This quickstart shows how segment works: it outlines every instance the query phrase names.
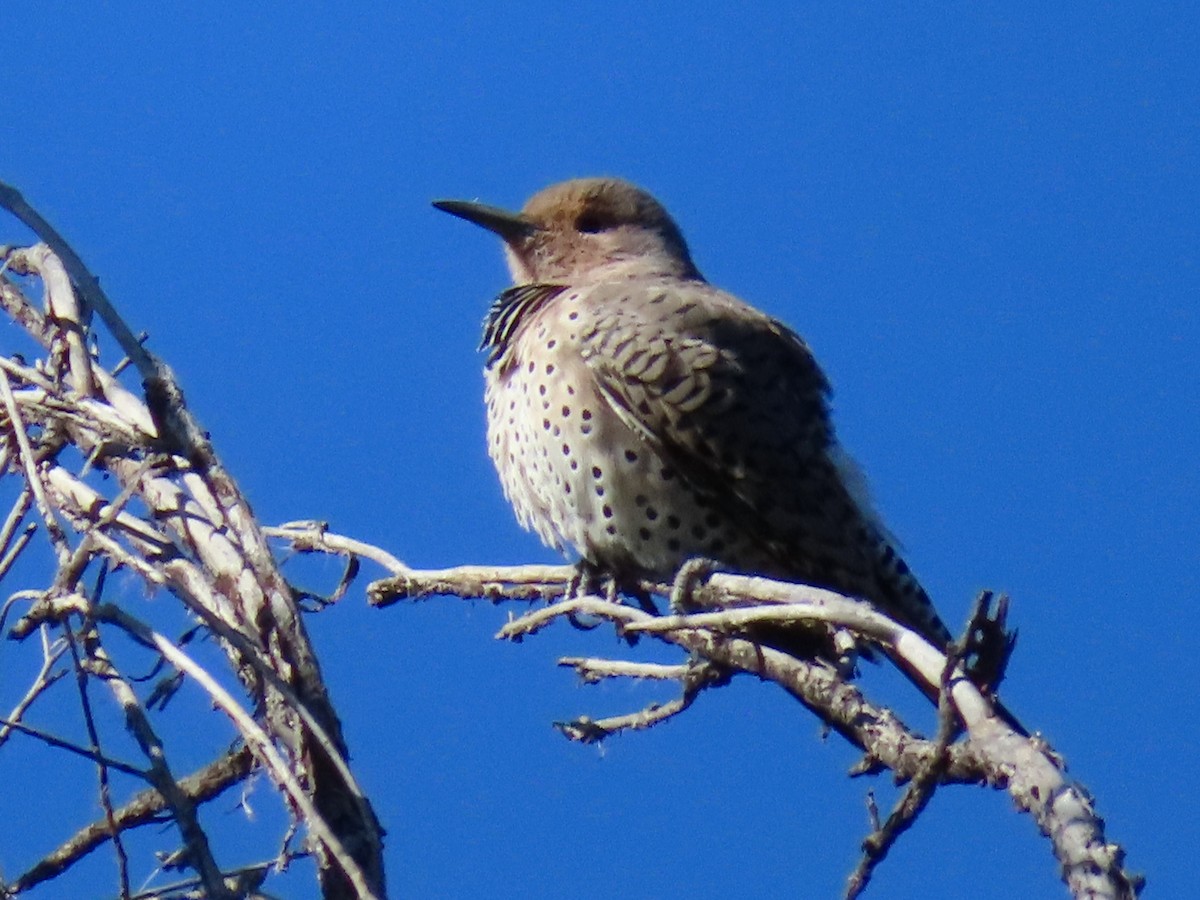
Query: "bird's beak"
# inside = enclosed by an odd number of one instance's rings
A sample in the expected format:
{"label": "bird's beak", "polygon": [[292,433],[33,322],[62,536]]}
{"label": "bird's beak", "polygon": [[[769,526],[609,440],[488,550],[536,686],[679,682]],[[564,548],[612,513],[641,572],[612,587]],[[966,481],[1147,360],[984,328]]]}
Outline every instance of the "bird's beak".
{"label": "bird's beak", "polygon": [[538,226],[520,214],[496,207],[475,202],[455,200],[435,200],[432,204],[435,208],[475,224],[496,234],[506,241],[520,240],[536,230]]}

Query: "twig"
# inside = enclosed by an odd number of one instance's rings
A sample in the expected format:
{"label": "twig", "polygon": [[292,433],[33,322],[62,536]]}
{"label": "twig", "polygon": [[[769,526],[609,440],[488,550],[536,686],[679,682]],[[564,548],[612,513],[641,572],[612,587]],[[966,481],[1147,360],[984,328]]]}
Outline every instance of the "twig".
{"label": "twig", "polygon": [[145,381],[158,375],[153,359],[117,314],[99,284],[80,258],[56,229],[33,208],[13,186],[0,181],[0,206],[7,210],[43,240],[63,263],[71,279],[81,292],[88,307],[97,312],[124,352],[134,363]]}
{"label": "twig", "polygon": [[[128,865],[128,856],[115,821],[109,779],[109,768],[101,762],[97,765],[100,799],[106,822],[113,836],[113,846],[117,861],[119,890],[122,898],[128,897],[130,891]],[[74,636],[68,623],[64,623],[62,630],[72,657],[77,690],[90,745],[98,758],[104,758],[88,692],[88,681]]]}
{"label": "twig", "polygon": [[264,536],[288,541],[295,550],[302,552],[318,552],[343,556],[356,556],[371,560],[391,572],[399,574],[406,570],[404,564],[391,554],[373,545],[344,536],[330,533],[326,523],[311,521],[285,523],[274,527],[263,527]]}
{"label": "twig", "polygon": [[15,730],[37,739],[50,746],[64,750],[87,759],[92,762],[116,770],[143,780],[147,779],[147,772],[116,759],[104,756],[90,749],[58,737],[38,728],[14,719],[0,719],[0,725],[7,729]]}
{"label": "twig", "polygon": [[62,644],[56,649],[51,648],[47,635],[47,630],[43,628],[43,663],[31,686],[10,712],[0,727],[0,747],[8,740],[13,727],[10,723],[19,723],[27,711],[41,695],[66,674],[65,671],[52,672],[54,665],[66,650],[66,644]]}
{"label": "twig", "polygon": [[[113,828],[122,831],[157,822],[160,813],[169,809],[166,799],[156,790],[151,788],[137,794],[127,803],[113,811],[112,816],[86,826],[16,879],[8,888],[14,894],[27,890],[60,874],[113,836]],[[179,788],[192,802],[199,804],[212,800],[247,776],[253,767],[253,755],[244,746],[228,753],[194,773],[179,780]]]}
{"label": "twig", "polygon": [[36,531],[37,525],[29,523],[0,560],[0,580],[7,574],[18,557],[28,544]]}
{"label": "twig", "polygon": [[607,678],[626,678],[661,680],[679,680],[688,672],[689,666],[682,664],[663,664],[576,657],[563,657],[558,660],[558,665],[573,668],[585,683],[595,683]]}
{"label": "twig", "polygon": [[411,600],[440,595],[450,595],[491,600],[553,600],[564,596],[575,574],[574,566],[463,566],[438,570],[414,570],[404,567],[404,571],[394,577],[376,581],[366,586],[368,601],[372,606],[382,608],[403,600]]}
{"label": "twig", "polygon": [[958,719],[952,698],[952,684],[959,667],[968,636],[950,648],[944,667],[938,694],[938,731],[935,742],[935,751],[923,769],[908,783],[902,796],[884,824],[879,824],[876,810],[872,833],[865,838],[862,845],[863,853],[857,866],[849,878],[845,895],[848,900],[856,900],[867,887],[876,868],[886,857],[900,836],[915,824],[916,818],[929,803],[941,782],[949,762],[949,747],[959,731]]}
{"label": "twig", "polygon": [[[691,599],[701,607],[723,612],[654,618],[624,605],[607,606],[597,597],[581,605],[572,600],[531,612],[505,627],[500,636],[517,638],[534,632],[573,610],[609,619],[623,633],[653,634],[722,664],[778,683],[844,736],[868,752],[868,757],[907,781],[929,770],[930,761],[942,753],[936,744],[915,738],[889,711],[871,706],[855,688],[819,662],[801,660],[736,636],[753,623],[823,622],[837,625],[886,644],[936,696],[946,662],[945,657],[912,632],[878,613],[869,605],[819,589],[756,578],[718,573],[696,588]],[[969,732],[969,740],[946,747],[949,760],[940,782],[966,781],[1006,788],[1021,808],[1030,812],[1061,862],[1064,879],[1076,897],[1127,899],[1136,897],[1141,881],[1123,869],[1123,851],[1105,841],[1102,821],[1095,813],[1083,787],[1067,781],[1059,758],[1039,739],[1021,734],[1003,719],[974,684],[956,669],[949,696]],[[407,572],[399,591],[412,598],[438,592],[473,597],[480,584],[495,586],[497,594],[524,595],[508,586],[522,583],[522,573],[509,569],[438,570],[425,582],[420,571]],[[382,586],[376,603],[396,584],[376,583]]]}
{"label": "twig", "polygon": [[[266,896],[257,892],[272,870],[279,868],[279,860],[272,860],[228,870],[225,874],[225,885],[233,896],[266,900]],[[128,900],[181,900],[197,896],[194,889],[201,886],[197,878],[189,878],[151,889],[140,891],[132,895]],[[309,854],[301,853],[296,858],[307,856]]]}
{"label": "twig", "polygon": [[[908,780],[923,769],[933,751],[932,744],[915,736],[891,711],[870,704],[856,687],[846,682],[837,669],[815,660],[804,660],[741,638],[714,635],[701,629],[684,628],[662,634],[661,638],[728,667],[774,681],[816,713],[829,726],[865,751],[876,764],[891,769],[899,779]],[[525,614],[508,622],[497,636],[517,641],[547,626],[559,618],[582,614],[607,619],[623,632],[657,619],[636,608],[595,597],[584,597],[560,602]],[[946,774],[946,780],[979,783],[988,778],[969,746],[952,748],[952,762]],[[864,604],[839,598],[856,609]]]}
{"label": "twig", "polygon": [[76,390],[85,397],[94,395],[96,388],[92,373],[91,358],[86,346],[81,313],[67,273],[60,260],[44,244],[26,251],[26,257],[35,267],[43,282],[49,319],[57,324],[66,338],[70,371],[74,379]]}
{"label": "twig", "polygon": [[31,489],[28,485],[23,485],[18,497],[14,503],[3,525],[0,529],[0,554],[6,554],[17,528],[24,519],[33,501]]}
{"label": "twig", "polygon": [[153,645],[171,664],[191,678],[207,692],[212,700],[234,723],[256,757],[271,771],[276,783],[284,787],[291,801],[298,807],[313,835],[325,845],[363,900],[377,897],[368,884],[363,872],[313,805],[305,790],[264,731],[231,695],[213,679],[211,675],[172,642],[114,606],[105,604],[94,611],[96,620],[113,622],[140,639]]}
{"label": "twig", "polygon": [[653,704],[637,712],[594,720],[589,717],[580,717],[572,721],[555,723],[555,727],[569,739],[585,743],[597,743],[614,734],[622,731],[646,729],[669,719],[687,710],[703,690],[728,683],[730,675],[729,671],[707,660],[695,659],[685,668],[680,678],[682,693],[678,698],[661,704]]}
{"label": "twig", "polygon": [[69,554],[66,538],[46,499],[41,479],[37,470],[37,464],[12,391],[7,372],[0,368],[0,394],[7,412],[12,432],[20,452],[21,460],[25,468],[26,479],[60,561],[65,560]]}
{"label": "twig", "polygon": [[200,877],[208,897],[214,900],[233,900],[224,884],[220,868],[213,857],[207,836],[199,824],[194,803],[183,791],[171,772],[162,743],[152,727],[149,718],[132,688],[120,674],[100,645],[98,635],[93,634],[87,645],[88,653],[97,674],[110,688],[124,712],[126,726],[147,758],[150,767],[144,775],[167,802],[172,812],[172,817],[188,850],[187,860]]}

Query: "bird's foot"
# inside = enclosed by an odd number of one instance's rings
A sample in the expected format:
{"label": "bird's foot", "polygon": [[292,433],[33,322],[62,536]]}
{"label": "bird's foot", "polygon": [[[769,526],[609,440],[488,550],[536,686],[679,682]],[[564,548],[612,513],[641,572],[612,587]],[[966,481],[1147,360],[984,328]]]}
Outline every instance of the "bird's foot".
{"label": "bird's foot", "polygon": [[601,596],[611,603],[621,603],[623,595],[633,599],[642,610],[652,615],[661,615],[650,594],[637,579],[625,578],[609,569],[587,560],[580,560],[575,567],[575,572],[567,587],[565,598],[570,599],[587,596]]}
{"label": "bird's foot", "polygon": [[695,590],[713,574],[721,570],[718,562],[709,558],[695,557],[684,563],[678,571],[671,586],[669,608],[673,614],[685,614],[699,608],[694,599]]}
{"label": "bird's foot", "polygon": [[596,565],[586,560],[580,560],[575,565],[573,574],[567,585],[564,595],[564,599],[574,599],[599,594],[598,589],[606,577],[603,571]]}

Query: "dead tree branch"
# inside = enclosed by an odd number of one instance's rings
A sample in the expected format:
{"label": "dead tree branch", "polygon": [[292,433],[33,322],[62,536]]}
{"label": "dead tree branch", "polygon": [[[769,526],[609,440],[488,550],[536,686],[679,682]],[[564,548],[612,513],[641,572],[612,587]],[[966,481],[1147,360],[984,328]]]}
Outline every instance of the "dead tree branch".
{"label": "dead tree branch", "polygon": [[[691,590],[690,601],[700,612],[656,617],[633,607],[598,597],[563,598],[572,582],[573,569],[478,567],[423,572],[400,565],[389,566],[390,576],[369,586],[367,595],[376,607],[437,595],[500,600],[559,599],[550,606],[535,609],[507,623],[497,637],[516,641],[575,613],[609,620],[620,635],[650,634],[732,671],[750,674],[779,685],[865,754],[854,774],[888,769],[901,781],[930,780],[938,784],[971,783],[1006,790],[1050,842],[1064,880],[1074,897],[1125,900],[1138,896],[1143,879],[1123,869],[1124,849],[1108,841],[1087,789],[1067,776],[1064,760],[1038,735],[1024,735],[958,665],[949,666],[946,657],[918,636],[865,603],[817,588],[731,574],[715,574]],[[926,695],[944,698],[953,713],[934,742],[920,737],[887,708],[874,704],[827,662],[798,659],[743,637],[754,625],[802,622],[843,628],[888,650]],[[564,733],[581,740],[597,739],[594,723],[583,717],[589,727]],[[642,589],[667,597],[672,593],[670,586],[647,584]],[[619,727],[637,727],[648,723],[634,713]],[[966,731],[962,740],[950,741],[950,722]],[[338,540],[326,534],[326,546],[338,547]],[[906,808],[894,823],[916,814]]]}
{"label": "dead tree branch", "polygon": [[[59,234],[12,188],[0,183],[0,205],[35,232],[43,243],[27,248],[5,248],[0,273],[0,307],[42,350],[37,360],[0,359],[0,480],[17,488],[0,534],[0,577],[12,580],[40,531],[57,565],[49,581],[9,592],[9,605],[22,608],[8,635],[18,641],[40,632],[44,643],[77,647],[82,698],[93,681],[112,692],[147,763],[122,766],[149,782],[158,801],[138,801],[174,822],[187,852],[181,857],[208,896],[232,896],[230,873],[214,857],[194,808],[216,794],[190,790],[171,773],[170,748],[154,727],[150,710],[110,645],[108,635],[120,632],[154,665],[169,664],[201,687],[241,733],[248,753],[275,784],[297,824],[307,831],[325,897],[384,897],[382,856],[382,830],[347,764],[344,737],[301,618],[300,596],[286,580],[251,509],[187,406],[174,376],[121,319],[97,281]],[[202,667],[172,639],[145,624],[133,607],[159,590],[175,596],[189,616],[218,638],[237,688]],[[106,820],[62,846],[1,891],[10,897],[62,870],[99,840],[119,841],[120,832],[141,822],[129,803],[109,805]],[[0,739],[37,730],[28,723],[59,676],[50,672],[62,649],[43,653],[43,663],[0,733]],[[102,602],[103,572],[119,569],[134,575],[145,587]],[[100,358],[111,343],[125,359],[106,369]],[[119,847],[120,895],[130,894]],[[102,774],[112,761],[93,751]],[[96,728],[91,742],[97,750],[102,735]],[[29,295],[40,284],[41,304]]]}

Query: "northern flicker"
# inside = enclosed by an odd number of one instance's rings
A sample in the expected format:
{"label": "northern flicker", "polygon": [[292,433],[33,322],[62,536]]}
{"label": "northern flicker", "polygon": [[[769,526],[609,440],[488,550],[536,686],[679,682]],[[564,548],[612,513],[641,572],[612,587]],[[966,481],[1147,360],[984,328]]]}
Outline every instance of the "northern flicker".
{"label": "northern flicker", "polygon": [[520,523],[560,550],[572,548],[584,559],[619,578],[650,577],[668,581],[689,558],[710,557],[729,569],[818,585],[867,600],[943,648],[951,636],[869,506],[861,477],[835,439],[829,411],[829,384],[804,341],[782,323],[705,281],[692,259],[680,229],[662,205],[641,188],[614,178],[587,178],[552,185],[533,196],[519,213],[467,201],[436,201],[435,207],[487,229],[503,239],[514,286],[499,295],[486,316],[482,346],[486,353],[486,399],[490,454]]}

